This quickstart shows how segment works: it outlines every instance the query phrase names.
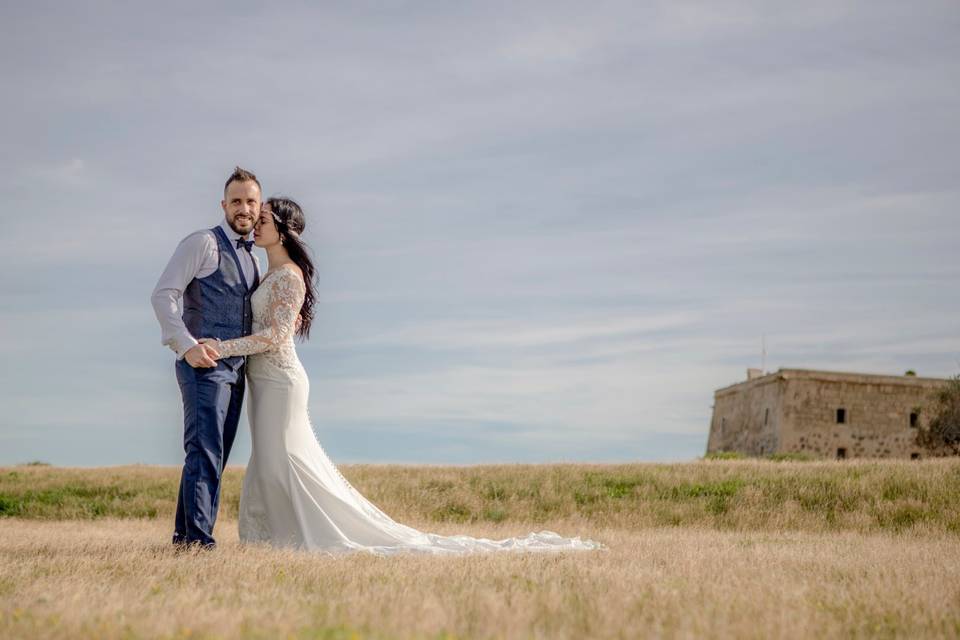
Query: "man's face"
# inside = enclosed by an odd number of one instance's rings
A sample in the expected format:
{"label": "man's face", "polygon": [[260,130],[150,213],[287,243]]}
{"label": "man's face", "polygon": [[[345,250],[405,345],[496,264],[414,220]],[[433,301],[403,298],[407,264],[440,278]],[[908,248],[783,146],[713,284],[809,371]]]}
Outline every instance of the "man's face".
{"label": "man's face", "polygon": [[225,193],[224,199],[221,203],[227,222],[236,233],[245,236],[252,231],[254,226],[260,215],[261,201],[261,192],[255,181],[233,181],[228,186]]}

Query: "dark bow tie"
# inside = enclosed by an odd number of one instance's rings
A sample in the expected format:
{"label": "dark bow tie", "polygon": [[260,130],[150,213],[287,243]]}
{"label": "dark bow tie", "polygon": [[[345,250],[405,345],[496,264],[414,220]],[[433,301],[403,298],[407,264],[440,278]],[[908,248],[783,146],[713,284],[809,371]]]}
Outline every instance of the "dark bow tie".
{"label": "dark bow tie", "polygon": [[242,247],[249,252],[250,252],[255,243],[254,241],[247,241],[242,238],[236,238],[236,248],[240,248]]}

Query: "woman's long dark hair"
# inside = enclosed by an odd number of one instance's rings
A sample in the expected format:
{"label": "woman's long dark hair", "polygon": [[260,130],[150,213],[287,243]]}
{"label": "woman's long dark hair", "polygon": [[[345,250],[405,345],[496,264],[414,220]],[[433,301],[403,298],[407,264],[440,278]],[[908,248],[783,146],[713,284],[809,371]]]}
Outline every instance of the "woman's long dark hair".
{"label": "woman's long dark hair", "polygon": [[305,287],[305,296],[299,315],[299,324],[295,333],[302,339],[307,339],[314,316],[313,308],[315,301],[314,289],[315,267],[309,255],[308,247],[302,240],[300,236],[305,227],[305,219],[301,206],[291,199],[282,197],[272,197],[267,200],[273,214],[273,218],[279,233],[284,247],[292,260],[302,270]]}

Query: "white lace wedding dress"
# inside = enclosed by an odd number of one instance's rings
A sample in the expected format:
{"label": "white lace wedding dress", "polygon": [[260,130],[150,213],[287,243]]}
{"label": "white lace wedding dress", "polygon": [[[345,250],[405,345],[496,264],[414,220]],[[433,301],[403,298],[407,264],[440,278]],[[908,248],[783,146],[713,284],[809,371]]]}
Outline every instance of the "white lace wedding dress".
{"label": "white lace wedding dress", "polygon": [[239,535],[242,542],[266,542],[279,547],[293,547],[328,552],[365,551],[380,555],[409,551],[436,554],[452,554],[501,550],[516,551],[552,551],[605,549],[598,541],[564,538],[552,531],[541,531],[520,537],[497,540],[459,535],[447,536],[423,532],[396,522],[370,502],[343,477],[321,447],[313,431],[308,414],[309,380],[294,348],[293,335],[296,320],[306,291],[300,275],[288,264],[266,274],[252,297],[253,335],[220,343],[220,356],[247,355],[248,411],[252,440],[252,454],[243,480],[239,516]]}

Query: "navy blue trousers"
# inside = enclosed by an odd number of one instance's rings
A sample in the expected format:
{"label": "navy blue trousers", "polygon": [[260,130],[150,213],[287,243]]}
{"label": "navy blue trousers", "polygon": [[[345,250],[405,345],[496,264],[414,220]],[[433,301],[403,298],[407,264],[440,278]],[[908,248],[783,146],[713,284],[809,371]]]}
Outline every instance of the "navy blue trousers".
{"label": "navy blue trousers", "polygon": [[176,373],[182,396],[184,413],[184,440],[185,460],[182,472],[175,520],[174,543],[196,543],[214,546],[215,542],[212,534],[218,511],[222,473],[234,441],[240,416],[245,384],[243,363],[235,369],[226,362],[218,360],[216,368],[193,368],[184,359],[176,362]]}

